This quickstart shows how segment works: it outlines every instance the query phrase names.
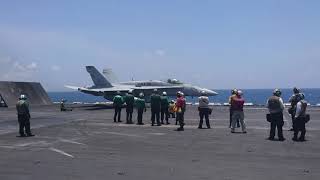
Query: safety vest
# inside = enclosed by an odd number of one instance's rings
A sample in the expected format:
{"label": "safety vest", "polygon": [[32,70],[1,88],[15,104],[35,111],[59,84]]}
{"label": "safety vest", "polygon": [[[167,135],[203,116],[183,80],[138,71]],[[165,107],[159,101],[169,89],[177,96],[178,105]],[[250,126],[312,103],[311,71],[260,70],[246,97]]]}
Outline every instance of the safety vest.
{"label": "safety vest", "polygon": [[18,115],[25,115],[29,114],[29,105],[27,101],[23,100],[19,100],[16,105],[16,107]]}
{"label": "safety vest", "polygon": [[268,101],[268,107],[270,111],[275,112],[281,112],[282,110],[280,100],[280,98],[276,96],[271,96]]}
{"label": "safety vest", "polygon": [[304,116],[306,115],[307,103],[305,100],[302,100],[300,101],[301,105],[301,112],[299,116],[305,117]]}

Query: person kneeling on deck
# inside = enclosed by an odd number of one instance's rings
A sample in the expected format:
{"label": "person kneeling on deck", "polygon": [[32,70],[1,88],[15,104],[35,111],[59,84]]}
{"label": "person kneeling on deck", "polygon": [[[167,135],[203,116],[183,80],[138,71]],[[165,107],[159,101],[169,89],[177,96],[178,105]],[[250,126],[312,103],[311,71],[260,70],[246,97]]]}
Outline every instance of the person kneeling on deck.
{"label": "person kneeling on deck", "polygon": [[243,109],[245,100],[242,98],[242,94],[243,94],[241,90],[238,90],[236,94],[236,96],[232,97],[231,102],[231,108],[233,109],[232,118],[232,122],[231,133],[235,133],[235,128],[237,120],[239,120],[241,124],[242,130],[243,133],[247,133],[246,130],[246,125],[244,119],[244,113]]}
{"label": "person kneeling on deck", "polygon": [[68,101],[64,99],[62,99],[60,105],[60,111],[71,111],[74,109],[70,108],[66,108],[65,103]]}
{"label": "person kneeling on deck", "polygon": [[[295,117],[293,122],[294,136],[292,139],[294,141],[305,141],[305,137],[306,131],[305,124],[310,120],[310,116],[306,114],[307,106],[307,102],[303,99],[305,98],[304,94],[301,94],[301,99],[297,104],[296,108]],[[298,138],[298,133],[301,132],[299,139]]]}
{"label": "person kneeling on deck", "polygon": [[270,114],[267,115],[267,119],[270,123],[270,134],[268,139],[270,140],[274,140],[276,128],[277,128],[279,141],[284,141],[285,139],[283,136],[283,132],[282,128],[284,124],[283,118],[283,114],[284,106],[283,101],[281,97],[281,92],[279,89],[275,89],[273,92],[273,96],[270,97],[267,102],[267,106],[270,113]]}
{"label": "person kneeling on deck", "polygon": [[133,91],[131,90],[129,90],[127,94],[124,99],[124,100],[126,104],[126,124],[133,124],[132,117],[134,105],[134,96],[132,95]]}
{"label": "person kneeling on deck", "polygon": [[202,90],[201,95],[199,98],[199,104],[198,108],[200,119],[199,125],[198,128],[202,130],[203,118],[205,118],[207,127],[208,129],[212,128],[210,126],[209,118],[209,114],[211,114],[211,109],[209,107],[209,99],[206,95],[206,93],[207,92],[203,91]]}
{"label": "person kneeling on deck", "polygon": [[31,118],[29,110],[29,102],[28,104],[26,95],[22,94],[22,96],[21,94],[18,103],[17,101],[16,107],[18,116],[19,128],[19,132],[20,136],[18,137],[35,136],[31,133],[30,124],[30,118]]}
{"label": "person kneeling on deck", "polygon": [[123,99],[121,95],[120,91],[118,91],[116,96],[113,99],[113,106],[115,110],[114,115],[114,121],[115,123],[118,117],[118,122],[122,122],[121,119],[121,112],[122,106],[124,102],[123,103]]}
{"label": "person kneeling on deck", "polygon": [[140,93],[139,96],[140,97],[136,99],[135,104],[137,108],[138,113],[137,120],[137,125],[144,125],[143,121],[142,123],[143,117],[143,113],[146,112],[146,106],[144,98],[144,94],[142,93]]}

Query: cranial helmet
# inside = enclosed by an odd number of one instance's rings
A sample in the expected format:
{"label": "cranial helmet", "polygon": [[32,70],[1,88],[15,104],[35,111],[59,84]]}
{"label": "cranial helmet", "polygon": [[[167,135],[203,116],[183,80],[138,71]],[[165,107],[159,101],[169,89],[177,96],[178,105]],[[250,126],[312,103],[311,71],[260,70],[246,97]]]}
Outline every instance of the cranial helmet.
{"label": "cranial helmet", "polygon": [[201,93],[202,96],[206,96],[207,95],[206,91],[202,90]]}
{"label": "cranial helmet", "polygon": [[237,94],[237,90],[238,91],[235,87],[235,89],[231,90],[231,93],[232,95]]}
{"label": "cranial helmet", "polygon": [[176,95],[180,97],[182,93],[183,92],[179,91],[175,94],[178,94]]}
{"label": "cranial helmet", "polygon": [[142,91],[139,95],[139,97],[144,97],[144,93],[143,95]]}
{"label": "cranial helmet", "polygon": [[274,95],[280,97],[282,93],[280,89],[275,89],[273,92]]}
{"label": "cranial helmet", "polygon": [[293,91],[296,95],[297,94],[300,93],[300,89],[299,89],[295,87],[294,86]]}
{"label": "cranial helmet", "polygon": [[162,93],[163,96],[167,96],[167,93],[165,92]]}
{"label": "cranial helmet", "polygon": [[26,95],[22,94],[21,94],[19,98],[21,100],[26,100],[27,99]]}
{"label": "cranial helmet", "polygon": [[243,94],[244,93],[240,90],[237,90],[237,93],[235,93],[239,96],[242,96]]}

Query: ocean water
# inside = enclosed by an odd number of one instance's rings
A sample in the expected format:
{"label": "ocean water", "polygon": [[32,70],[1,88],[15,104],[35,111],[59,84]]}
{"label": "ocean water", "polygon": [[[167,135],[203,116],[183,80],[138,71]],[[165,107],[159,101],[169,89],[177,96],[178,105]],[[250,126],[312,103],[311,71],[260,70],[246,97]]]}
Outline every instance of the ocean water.
{"label": "ocean water", "polygon": [[[59,102],[62,98],[67,99],[69,103],[72,102],[85,102],[89,103],[102,102],[108,101],[102,97],[98,97],[90,95],[75,91],[76,92],[48,92],[49,97],[51,98],[53,102]],[[272,95],[272,89],[243,89],[244,97],[247,103],[252,103],[256,105],[264,105],[269,97]],[[301,89],[305,95],[306,99],[311,105],[315,105],[320,103],[320,88],[315,89]],[[210,97],[210,102],[217,103],[223,103],[227,102],[230,95],[230,90],[213,90],[220,94],[214,97]],[[286,103],[292,94],[292,89],[282,89],[282,98]],[[197,102],[197,97],[192,98],[187,96],[187,102],[193,103]],[[173,98],[175,97],[170,97]]]}

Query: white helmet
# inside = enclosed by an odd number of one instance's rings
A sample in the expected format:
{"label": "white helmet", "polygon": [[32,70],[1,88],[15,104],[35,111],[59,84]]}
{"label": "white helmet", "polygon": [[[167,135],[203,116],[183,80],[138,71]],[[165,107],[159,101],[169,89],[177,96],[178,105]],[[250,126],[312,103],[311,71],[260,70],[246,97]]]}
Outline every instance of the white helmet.
{"label": "white helmet", "polygon": [[22,94],[21,94],[19,99],[22,100],[26,100],[27,99],[26,95]]}
{"label": "white helmet", "polygon": [[167,93],[165,92],[162,93],[163,96],[167,96]]}
{"label": "white helmet", "polygon": [[238,96],[242,96],[243,94],[244,93],[240,90],[238,90],[237,93]]}
{"label": "white helmet", "polygon": [[180,91],[179,90],[176,94],[178,95],[176,96],[181,96],[182,92]]}
{"label": "white helmet", "polygon": [[131,88],[128,92],[128,94],[132,94],[133,92],[133,90]]}
{"label": "white helmet", "polygon": [[144,95],[142,92],[139,94],[139,98],[140,96],[141,98],[145,96]]}
{"label": "white helmet", "polygon": [[275,96],[279,96],[280,97],[282,93],[280,89],[275,89],[273,92],[273,93]]}

